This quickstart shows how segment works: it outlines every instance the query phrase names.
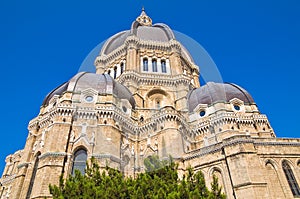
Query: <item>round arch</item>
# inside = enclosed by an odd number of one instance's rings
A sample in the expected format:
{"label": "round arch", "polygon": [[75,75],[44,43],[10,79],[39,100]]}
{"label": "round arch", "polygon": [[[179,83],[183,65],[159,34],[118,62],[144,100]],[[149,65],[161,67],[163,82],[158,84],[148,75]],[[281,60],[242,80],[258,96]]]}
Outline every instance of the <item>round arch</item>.
{"label": "round arch", "polygon": [[148,92],[146,96],[147,96],[148,100],[147,106],[150,108],[159,109],[165,106],[170,105],[171,101],[169,94],[165,91],[159,88],[154,88]]}
{"label": "round arch", "polygon": [[265,167],[267,167],[267,165],[271,165],[273,168],[274,169],[277,171],[279,167],[278,163],[274,160],[272,159],[266,159],[265,162]]}

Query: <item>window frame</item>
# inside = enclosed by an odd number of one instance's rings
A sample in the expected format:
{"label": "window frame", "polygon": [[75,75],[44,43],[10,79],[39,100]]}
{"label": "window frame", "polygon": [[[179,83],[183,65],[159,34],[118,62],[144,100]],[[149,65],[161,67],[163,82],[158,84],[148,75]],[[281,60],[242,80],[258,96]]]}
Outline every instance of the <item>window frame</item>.
{"label": "window frame", "polygon": [[148,58],[143,58],[143,71],[148,71]]}
{"label": "window frame", "polygon": [[[88,155],[87,154],[87,150],[83,148],[80,148],[76,150],[73,155],[73,161],[71,174],[74,175],[75,175],[75,170],[79,170],[83,176],[85,173],[86,164]],[[79,155],[83,155],[81,154],[85,155],[84,160],[81,160],[82,157]],[[79,160],[76,160],[76,158],[78,158],[79,156]]]}
{"label": "window frame", "polygon": [[152,72],[158,72],[157,61],[157,59],[152,59]]}
{"label": "window frame", "polygon": [[117,66],[115,66],[114,69],[114,79],[118,78],[117,77]]}
{"label": "window frame", "polygon": [[166,60],[161,60],[161,69],[162,73],[167,73],[166,62]]}
{"label": "window frame", "polygon": [[124,70],[124,65],[123,61],[120,65],[120,74],[123,74]]}
{"label": "window frame", "polygon": [[285,159],[282,163],[282,168],[286,177],[288,183],[292,193],[294,197],[300,197],[300,191],[299,186],[292,170],[292,169],[286,160]]}

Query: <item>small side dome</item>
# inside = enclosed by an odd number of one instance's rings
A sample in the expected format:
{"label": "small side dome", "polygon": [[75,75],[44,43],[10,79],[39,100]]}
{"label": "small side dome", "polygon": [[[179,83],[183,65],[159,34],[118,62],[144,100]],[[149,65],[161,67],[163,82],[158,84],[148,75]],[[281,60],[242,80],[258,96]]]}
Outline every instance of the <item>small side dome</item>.
{"label": "small side dome", "polygon": [[47,106],[48,105],[50,100],[54,95],[58,95],[61,96],[64,92],[68,92],[77,93],[89,88],[91,88],[98,91],[98,94],[112,94],[116,96],[117,98],[122,99],[126,99],[129,101],[133,108],[135,108],[135,101],[129,89],[122,85],[118,83],[110,76],[106,74],[97,74],[84,72],[80,72],[73,77],[67,82],[59,86],[50,92],[45,98],[42,105]]}
{"label": "small side dome", "polygon": [[199,88],[195,89],[191,91],[190,92],[188,96],[188,106],[189,112],[191,112],[195,109],[198,104],[205,104],[209,105],[214,103],[217,102],[229,102],[232,98],[237,98],[241,100],[246,104],[254,104],[254,101],[250,94],[244,89],[239,86],[235,84],[229,83],[220,83],[208,82],[207,84]]}
{"label": "small side dome", "polygon": [[44,99],[42,105],[42,106],[46,106],[50,103],[49,102],[54,95],[59,95],[59,96],[61,95],[67,90],[69,82],[66,82],[62,84],[54,89],[49,93],[47,95]]}

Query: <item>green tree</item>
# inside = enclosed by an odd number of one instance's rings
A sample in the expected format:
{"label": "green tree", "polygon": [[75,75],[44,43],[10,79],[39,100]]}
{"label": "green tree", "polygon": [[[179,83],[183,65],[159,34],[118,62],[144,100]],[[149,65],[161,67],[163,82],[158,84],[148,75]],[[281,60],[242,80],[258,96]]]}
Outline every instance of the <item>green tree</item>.
{"label": "green tree", "polygon": [[219,184],[218,181],[218,177],[217,179],[216,175],[213,175],[213,182],[211,184],[211,191],[209,197],[209,199],[224,199],[226,198],[224,194],[222,194],[222,188]]}
{"label": "green tree", "polygon": [[221,188],[218,183],[217,177],[215,175],[211,184],[212,190],[208,190],[205,184],[203,173],[199,172],[194,173],[193,169],[189,168],[183,178],[179,179],[177,170],[179,166],[172,161],[160,161],[156,155],[145,159],[146,172],[140,174],[135,178],[125,177],[118,170],[107,167],[104,171],[100,172],[100,167],[94,159],[91,159],[91,163],[87,166],[85,175],[82,175],[79,171],[75,171],[75,176],[70,175],[65,181],[61,176],[59,186],[53,185],[49,185],[50,192],[53,196],[54,199],[84,199],[97,198],[144,199],[162,199],[160,198],[172,199],[225,199],[225,195],[221,193]]}

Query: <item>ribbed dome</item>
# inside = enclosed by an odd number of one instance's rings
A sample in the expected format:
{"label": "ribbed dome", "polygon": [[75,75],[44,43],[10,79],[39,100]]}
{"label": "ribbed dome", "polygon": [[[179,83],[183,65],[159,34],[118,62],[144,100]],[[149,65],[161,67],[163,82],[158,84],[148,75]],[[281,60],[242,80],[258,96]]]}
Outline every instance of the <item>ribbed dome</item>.
{"label": "ribbed dome", "polygon": [[116,34],[112,36],[106,41],[101,50],[100,55],[103,54],[107,55],[108,54],[112,52],[112,51],[116,49],[124,43],[126,39],[130,34],[130,32],[128,29],[127,31],[123,31]]}
{"label": "ribbed dome", "polygon": [[[139,40],[146,41],[168,42],[172,40],[176,40],[173,32],[169,26],[165,24],[161,23],[157,23],[153,25],[152,24],[152,19],[148,16],[146,14],[144,10],[143,10],[140,16],[132,23],[131,28],[130,30],[126,30],[118,33],[109,38],[105,43],[102,48],[100,52],[100,55],[108,55],[119,47],[123,45],[128,37],[133,36],[137,37]],[[190,54],[187,50],[182,44],[181,46],[183,55],[190,61],[194,62]]]}
{"label": "ribbed dome", "polygon": [[116,49],[123,44],[124,44],[128,36],[133,35],[142,40],[151,41],[167,42],[171,40],[171,39],[175,39],[174,35],[170,28],[167,25],[163,24],[155,24],[152,26],[141,26],[140,24],[134,23],[134,24],[131,30],[123,31],[114,35],[107,40],[102,49],[100,54],[104,54],[106,55],[110,53],[114,50]]}
{"label": "ribbed dome", "polygon": [[121,46],[130,35],[134,35],[138,38],[142,40],[148,41],[152,41],[167,42],[173,39],[175,39],[175,37],[171,29],[165,24],[160,24],[162,23],[155,24],[152,26],[142,26],[139,22],[135,21],[132,26],[130,30],[120,32],[114,35],[107,40],[104,45],[102,49],[100,54],[104,54],[106,55],[110,53],[114,50]]}
{"label": "ribbed dome", "polygon": [[190,92],[188,96],[188,104],[189,112],[192,112],[198,104],[207,104],[209,105],[213,103],[221,101],[225,102],[229,102],[232,98],[237,98],[241,100],[246,104],[250,104],[255,102],[254,101],[250,94],[244,89],[237,85],[230,83],[220,83],[208,82],[207,84],[199,88],[195,89],[191,91]]}
{"label": "ribbed dome", "polygon": [[73,77],[67,82],[59,86],[49,93],[44,100],[42,105],[44,106],[48,105],[51,98],[55,95],[62,95],[65,91],[76,93],[80,92],[86,89],[91,88],[98,91],[98,94],[113,94],[118,98],[122,99],[126,99],[131,103],[132,107],[135,107],[135,101],[130,91],[124,86],[116,82],[112,77],[107,74],[97,74],[84,72],[80,72]]}

